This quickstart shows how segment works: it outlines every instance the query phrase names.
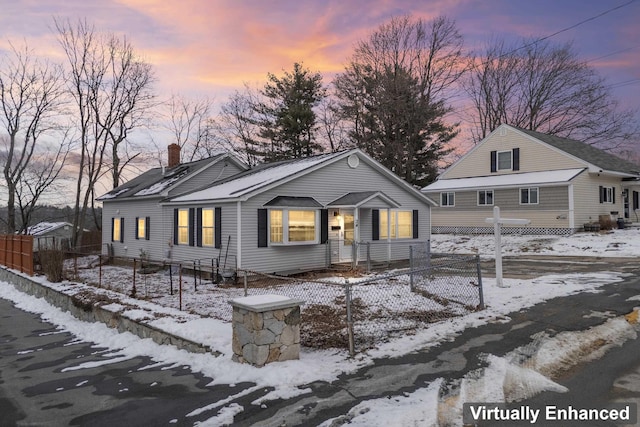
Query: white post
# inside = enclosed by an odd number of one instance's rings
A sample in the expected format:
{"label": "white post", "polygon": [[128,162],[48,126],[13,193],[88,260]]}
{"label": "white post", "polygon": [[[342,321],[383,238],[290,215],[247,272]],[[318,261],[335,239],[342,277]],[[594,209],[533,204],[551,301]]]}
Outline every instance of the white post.
{"label": "white post", "polygon": [[486,218],[485,222],[494,224],[495,246],[495,258],[496,280],[497,287],[505,287],[503,283],[502,255],[501,246],[501,224],[522,225],[530,224],[530,220],[524,219],[517,219],[501,218],[500,213],[500,209],[498,206],[494,206],[493,211],[493,218]]}
{"label": "white post", "polygon": [[498,287],[504,287],[503,283],[502,264],[501,237],[500,209],[498,206],[494,206],[493,211],[494,232],[495,240],[495,261],[496,279],[496,283]]}

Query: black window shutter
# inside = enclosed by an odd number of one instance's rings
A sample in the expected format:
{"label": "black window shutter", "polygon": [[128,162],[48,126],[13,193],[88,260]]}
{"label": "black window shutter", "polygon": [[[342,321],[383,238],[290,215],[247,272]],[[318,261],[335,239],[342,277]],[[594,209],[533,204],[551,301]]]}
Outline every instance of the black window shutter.
{"label": "black window shutter", "polygon": [[413,239],[418,239],[419,235],[419,230],[418,223],[419,225],[418,219],[419,217],[418,210],[413,210],[413,222],[412,226],[413,234]]}
{"label": "black window shutter", "polygon": [[268,241],[267,236],[268,238],[267,219],[267,209],[257,209],[258,217],[258,247],[268,247]]}
{"label": "black window shutter", "polygon": [[616,202],[616,196],[615,187],[612,187],[612,203],[615,204]]}
{"label": "black window shutter", "polygon": [[189,246],[194,246],[195,244],[194,240],[195,218],[195,209],[193,208],[189,208],[188,214],[189,220],[188,224]]}
{"label": "black window shutter", "polygon": [[135,220],[135,239],[137,240],[139,239],[138,235],[139,231],[139,227],[138,220],[139,222],[139,217],[136,217]]}
{"label": "black window shutter", "polygon": [[520,149],[515,147],[512,151],[512,170],[516,171],[520,170]]}
{"label": "black window shutter", "polygon": [[497,151],[491,151],[490,156],[490,162],[491,172],[497,172]]}
{"label": "black window shutter", "polygon": [[121,218],[120,231],[120,242],[123,243],[124,241],[124,218]]}
{"label": "black window shutter", "polygon": [[174,245],[177,245],[178,243],[178,223],[179,211],[176,207],[176,209],[174,209],[174,240],[173,238]]}
{"label": "black window shutter", "polygon": [[602,203],[604,202],[604,188],[603,186],[599,186],[599,202]]}
{"label": "black window shutter", "polygon": [[115,242],[114,237],[115,220],[116,219],[112,217],[111,226],[112,233],[111,234],[111,239],[112,243],[114,240]]}
{"label": "black window shutter", "polygon": [[372,209],[372,240],[379,240],[380,238],[380,214],[378,209]]}
{"label": "black window shutter", "polygon": [[636,210],[640,208],[640,193],[637,191],[633,191],[633,209]]}
{"label": "black window shutter", "polygon": [[145,238],[146,240],[150,240],[150,217],[145,217]]}
{"label": "black window shutter", "polygon": [[323,208],[320,212],[321,216],[320,221],[320,244],[324,244],[328,242],[328,210]]}
{"label": "black window shutter", "polygon": [[222,245],[222,236],[221,223],[222,225],[221,216],[221,208],[216,206],[214,213],[214,234],[215,248],[221,249]]}
{"label": "black window shutter", "polygon": [[202,208],[197,208],[196,213],[196,244],[198,247],[202,247]]}

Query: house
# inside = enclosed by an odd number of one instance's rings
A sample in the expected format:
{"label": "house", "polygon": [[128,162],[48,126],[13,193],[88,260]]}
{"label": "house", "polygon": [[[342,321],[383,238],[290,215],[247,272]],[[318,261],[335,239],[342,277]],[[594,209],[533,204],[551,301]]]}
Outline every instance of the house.
{"label": "house", "polygon": [[[408,244],[428,240],[430,236],[430,208],[436,203],[358,149],[286,161],[264,164],[204,182],[196,189],[175,188],[163,197],[149,198],[131,190],[121,194],[122,189],[133,187],[129,182],[100,198],[103,202],[104,239],[111,244],[114,255],[135,257],[142,250],[152,259],[177,261],[203,259],[219,259],[224,265],[260,272],[293,272],[322,268],[331,263],[352,261],[354,256],[360,259],[366,254],[358,242],[371,242],[374,255],[391,259],[408,258]],[[134,228],[122,228],[127,223],[140,224]],[[148,218],[151,223],[143,224],[142,218]],[[141,181],[139,176],[132,183]],[[146,234],[140,232],[142,226]]]}
{"label": "house", "polygon": [[228,153],[222,152],[206,159],[180,164],[180,147],[176,144],[170,144],[168,154],[168,166],[153,168],[96,199],[103,203],[102,250],[104,254],[128,257],[139,257],[145,254],[155,255],[157,259],[161,259],[163,250],[171,239],[165,236],[164,224],[165,220],[159,203],[167,198],[200,188],[248,169],[247,165]]}
{"label": "house", "polygon": [[28,227],[25,234],[33,236],[33,251],[36,252],[41,249],[50,248],[69,248],[70,239],[72,238],[73,225],[68,222],[39,222],[41,223]]}
{"label": "house", "polygon": [[531,223],[525,227],[505,227],[505,231],[535,234],[570,234],[583,229],[584,224],[597,222],[602,218],[617,220],[621,218],[637,221],[640,167],[582,142],[518,128],[502,124],[460,159],[443,172],[435,182],[423,188],[422,192],[440,203],[432,211],[432,232],[437,233],[490,233],[494,228],[484,220],[492,215],[493,206],[499,206],[503,217],[530,219]]}

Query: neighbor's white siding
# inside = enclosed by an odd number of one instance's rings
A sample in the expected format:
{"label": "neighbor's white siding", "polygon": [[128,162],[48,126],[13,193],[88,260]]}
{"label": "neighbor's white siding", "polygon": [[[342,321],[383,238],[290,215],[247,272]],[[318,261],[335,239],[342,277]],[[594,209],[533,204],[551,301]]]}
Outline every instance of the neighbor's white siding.
{"label": "neighbor's white siding", "polygon": [[506,134],[501,136],[499,130],[491,134],[458,162],[445,171],[439,178],[444,179],[460,178],[515,173],[510,171],[491,172],[490,153],[496,151],[511,150],[515,148],[520,148],[520,168],[519,173],[578,168],[584,167],[585,165],[563,153],[533,139],[520,132],[506,128]]}

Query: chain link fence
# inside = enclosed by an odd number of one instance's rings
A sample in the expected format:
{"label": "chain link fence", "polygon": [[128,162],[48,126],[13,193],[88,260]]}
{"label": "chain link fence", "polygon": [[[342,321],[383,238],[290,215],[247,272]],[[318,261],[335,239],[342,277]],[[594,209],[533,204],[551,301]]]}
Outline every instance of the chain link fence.
{"label": "chain link fence", "polygon": [[421,248],[416,248],[413,253],[417,256],[410,261],[412,268],[397,269],[383,274],[329,280],[325,278],[308,276],[296,278],[275,276],[248,271],[238,272],[244,281],[245,295],[276,294],[305,301],[302,311],[301,343],[306,346],[320,348],[349,348],[351,355],[398,336],[412,333],[437,321],[462,315],[484,308],[479,256],[468,256],[431,254],[421,257]]}

